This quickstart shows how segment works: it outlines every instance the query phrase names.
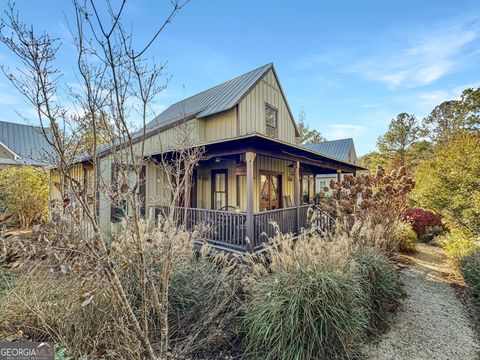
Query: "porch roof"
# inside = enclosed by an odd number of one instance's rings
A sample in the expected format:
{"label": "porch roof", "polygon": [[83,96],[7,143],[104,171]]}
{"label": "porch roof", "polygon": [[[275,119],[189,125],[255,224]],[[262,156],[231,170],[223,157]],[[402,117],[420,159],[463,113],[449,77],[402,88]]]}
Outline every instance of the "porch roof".
{"label": "porch roof", "polygon": [[[224,156],[241,154],[250,151],[262,155],[292,161],[299,161],[305,164],[311,165],[325,169],[325,173],[331,173],[340,170],[343,172],[354,172],[367,169],[356,164],[350,163],[342,160],[327,156],[314,150],[273,138],[257,133],[252,133],[247,135],[200,144],[194,147],[204,146],[206,157],[212,158],[219,156]],[[154,157],[161,154],[155,154],[145,155],[148,157]]]}

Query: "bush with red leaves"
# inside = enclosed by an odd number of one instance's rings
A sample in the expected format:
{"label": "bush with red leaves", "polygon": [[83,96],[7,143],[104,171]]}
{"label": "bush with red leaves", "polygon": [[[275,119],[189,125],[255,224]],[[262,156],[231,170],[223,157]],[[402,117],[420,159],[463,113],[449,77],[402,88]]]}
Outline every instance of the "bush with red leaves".
{"label": "bush with red leaves", "polygon": [[418,238],[422,241],[428,242],[432,240],[432,235],[437,235],[445,230],[444,226],[442,222],[442,217],[439,215],[427,210],[415,208],[406,209],[403,215],[405,220],[409,221],[411,224],[413,229],[417,234]]}

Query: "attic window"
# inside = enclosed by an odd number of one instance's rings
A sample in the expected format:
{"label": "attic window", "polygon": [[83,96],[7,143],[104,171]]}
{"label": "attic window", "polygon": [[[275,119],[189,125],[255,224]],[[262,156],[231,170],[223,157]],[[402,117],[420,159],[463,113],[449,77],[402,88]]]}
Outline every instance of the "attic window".
{"label": "attic window", "polygon": [[266,131],[266,135],[272,137],[277,137],[277,110],[272,107],[268,105],[265,105],[265,111]]}

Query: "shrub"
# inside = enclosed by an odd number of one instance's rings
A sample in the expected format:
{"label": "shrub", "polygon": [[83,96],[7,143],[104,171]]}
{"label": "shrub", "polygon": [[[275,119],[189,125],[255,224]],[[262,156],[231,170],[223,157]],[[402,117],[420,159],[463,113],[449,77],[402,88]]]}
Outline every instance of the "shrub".
{"label": "shrub", "polygon": [[83,301],[80,297],[82,293],[81,279],[71,275],[59,274],[53,274],[47,267],[38,267],[25,275],[16,278],[4,295],[0,297],[0,334],[7,335],[17,334],[21,330],[28,338],[38,341],[50,341],[67,346],[69,354],[114,357],[120,354],[127,359],[136,359],[140,350],[133,333],[129,332],[115,304],[109,301],[106,295],[109,289],[104,289],[103,294],[99,294],[89,306],[82,306]]}
{"label": "shrub", "polygon": [[430,211],[416,208],[412,208],[406,210],[403,215],[404,219],[410,222],[420,241],[424,242],[428,242],[432,241],[434,236],[438,235],[444,231],[444,227],[442,223],[442,219],[441,216]]}
{"label": "shrub", "polygon": [[365,301],[362,289],[358,281],[349,274],[343,274],[327,269],[300,268],[296,271],[283,271],[259,281],[248,298],[242,324],[248,358],[257,359],[329,359],[343,357],[350,357],[363,334],[367,325],[367,315],[363,305]]}
{"label": "shrub", "polygon": [[49,181],[49,176],[47,172],[43,170],[29,166],[25,166],[20,168],[8,168],[0,171],[0,192],[3,192],[1,206],[6,208],[7,213],[12,214],[19,222],[22,228],[28,227],[35,221],[41,221],[45,220],[48,213]]}
{"label": "shrub", "polygon": [[398,273],[391,262],[384,256],[372,249],[355,252],[353,257],[357,265],[357,269],[360,279],[360,283],[366,296],[370,327],[371,333],[385,328],[389,323],[389,314],[398,303],[398,299],[403,295],[401,283]]}
{"label": "shrub", "polygon": [[472,301],[472,303],[478,307],[480,307],[480,250],[476,250],[465,257],[460,261],[460,269],[465,281],[468,287],[468,292]]}
{"label": "shrub", "polygon": [[232,264],[218,263],[213,258],[207,259],[202,257],[174,267],[172,272],[169,292],[170,314],[169,318],[170,323],[172,343],[180,353],[191,353],[223,351],[231,351],[237,337],[238,331],[237,327],[239,314],[242,307],[239,269]]}
{"label": "shrub", "polygon": [[[247,357],[255,359],[318,359],[351,358],[357,356],[357,350],[368,331],[374,332],[387,324],[388,313],[401,293],[399,277],[389,261],[371,246],[376,243],[375,235],[364,235],[364,240],[353,240],[352,233],[338,232],[327,239],[316,236],[309,238],[301,238],[293,245],[290,238],[282,244],[281,250],[269,249],[269,269],[252,285],[246,300],[245,311],[241,324]],[[359,230],[352,229],[356,236],[366,232],[363,225]]]}
{"label": "shrub", "polygon": [[448,233],[441,237],[438,241],[443,247],[447,256],[453,260],[458,264],[463,259],[475,251],[478,247],[473,240],[471,236],[458,228],[454,228]]}
{"label": "shrub", "polygon": [[398,246],[398,250],[404,252],[411,252],[415,251],[415,247],[418,240],[417,233],[413,229],[411,225],[403,222],[404,221],[398,221],[397,224],[396,234]]}

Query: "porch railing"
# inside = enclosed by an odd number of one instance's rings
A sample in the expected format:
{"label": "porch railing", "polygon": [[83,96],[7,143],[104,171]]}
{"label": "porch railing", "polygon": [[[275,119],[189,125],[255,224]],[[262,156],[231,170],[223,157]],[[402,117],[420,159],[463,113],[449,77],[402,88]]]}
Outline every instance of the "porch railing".
{"label": "porch railing", "polygon": [[[245,239],[247,234],[246,213],[195,208],[184,208],[176,207],[174,219],[179,224],[184,224],[187,230],[196,230],[201,224],[204,228],[199,232],[200,238],[197,240],[204,240],[214,244],[225,246],[234,249],[245,251],[247,248]],[[258,249],[273,238],[276,234],[277,228],[282,233],[291,233],[296,236],[304,229],[310,229],[320,231],[333,232],[335,220],[314,206],[317,211],[317,216],[313,218],[314,224],[309,223],[308,210],[312,205],[301,205],[299,209],[299,217],[297,226],[297,209],[293,207],[260,212],[253,215],[253,239],[250,240],[254,249]],[[165,206],[155,206],[155,219],[160,215],[168,216],[171,209]]]}
{"label": "porch railing", "polygon": [[[200,240],[205,240],[211,243],[222,245],[241,250],[246,250],[245,240],[246,234],[246,214],[243,213],[195,208],[184,208],[176,207],[174,219],[179,224],[184,224],[187,230],[191,231],[202,225],[203,229],[199,232]],[[170,207],[162,206],[160,207],[155,207],[155,216],[157,218],[161,214],[168,217],[170,211]]]}

